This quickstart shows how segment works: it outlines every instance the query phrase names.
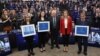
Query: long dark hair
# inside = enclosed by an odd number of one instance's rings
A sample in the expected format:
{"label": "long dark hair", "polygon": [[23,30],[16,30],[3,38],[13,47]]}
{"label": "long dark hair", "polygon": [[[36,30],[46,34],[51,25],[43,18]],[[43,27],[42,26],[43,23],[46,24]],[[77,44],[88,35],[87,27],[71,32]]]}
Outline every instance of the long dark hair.
{"label": "long dark hair", "polygon": [[46,14],[44,10],[42,10],[41,12],[40,10],[39,19],[41,18],[41,13],[44,12],[45,13],[44,18],[45,19],[46,18]]}

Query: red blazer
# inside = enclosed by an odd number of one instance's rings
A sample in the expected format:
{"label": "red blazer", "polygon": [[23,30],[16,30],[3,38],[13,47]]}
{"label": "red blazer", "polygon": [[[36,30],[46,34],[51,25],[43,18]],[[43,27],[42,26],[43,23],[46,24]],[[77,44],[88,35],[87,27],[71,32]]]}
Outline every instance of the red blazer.
{"label": "red blazer", "polygon": [[64,19],[62,17],[60,20],[60,33],[62,33],[62,35],[66,35],[71,33],[72,31],[72,19],[69,15],[68,18],[68,23],[67,28],[68,26],[67,30],[67,34],[65,34],[65,28]]}

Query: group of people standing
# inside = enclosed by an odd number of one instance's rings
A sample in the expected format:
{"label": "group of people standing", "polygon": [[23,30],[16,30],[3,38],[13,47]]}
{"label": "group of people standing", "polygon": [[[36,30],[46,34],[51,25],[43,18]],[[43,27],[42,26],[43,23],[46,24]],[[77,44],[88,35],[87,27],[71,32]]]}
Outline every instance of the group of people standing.
{"label": "group of people standing", "polygon": [[[14,2],[9,4],[9,3],[6,4],[4,3],[4,6],[1,6],[2,12],[0,9],[0,23],[1,21],[5,23],[4,25],[3,23],[3,30],[7,32],[8,33],[13,29],[20,29],[20,25],[24,25],[35,24],[36,28],[37,26],[37,22],[42,21],[49,21],[50,23],[50,31],[48,32],[40,32],[38,33],[39,39],[39,45],[38,43],[41,52],[47,51],[46,50],[45,46],[46,48],[47,39],[50,38],[51,40],[51,49],[54,49],[55,45],[56,47],[56,48],[60,49],[59,41],[58,40],[59,36],[62,37],[63,41],[64,48],[63,49],[64,52],[68,52],[69,41],[70,35],[74,34],[73,33],[73,30],[76,24],[77,25],[82,25],[91,26],[92,23],[96,23],[97,27],[99,27],[100,25],[99,26],[100,20],[99,21],[100,16],[99,18],[100,12],[99,14],[100,9],[98,5],[100,3],[96,2],[98,4],[93,3],[93,5],[88,6],[88,4],[92,4],[91,3],[84,1],[85,2],[80,1],[76,3],[69,1],[70,0],[66,1],[62,0],[63,1],[50,2],[52,1],[42,2],[44,3],[36,1],[36,3],[31,3],[27,2],[29,3],[22,2],[24,3],[19,2],[21,3],[15,2],[14,4]],[[78,52],[76,53],[80,54],[82,51],[82,43],[84,46],[83,54],[86,55],[87,55],[88,37],[76,36],[76,37],[78,41]],[[27,36],[29,37],[25,37],[26,43],[27,44],[28,56],[34,55],[35,54],[33,50],[33,38],[35,37],[31,36]],[[88,13],[92,11],[94,13]],[[96,22],[91,21],[92,19]],[[0,5],[3,5],[3,4],[0,3]],[[96,19],[93,18],[95,17]],[[75,3],[75,7],[74,5]],[[84,5],[85,4],[87,5]],[[89,10],[90,9],[92,10]],[[92,15],[94,16],[91,16]]]}
{"label": "group of people standing", "polygon": [[[61,38],[62,36],[63,42],[63,46],[64,46],[63,50],[64,52],[68,52],[69,40],[70,36],[71,36],[73,31],[72,31],[75,25],[84,25],[89,26],[89,23],[86,18],[86,12],[84,10],[80,11],[80,19],[76,21],[78,22],[75,24],[74,23],[72,20],[72,18],[69,14],[68,10],[63,10],[62,15],[61,16],[57,16],[57,10],[56,9],[52,9],[50,13],[50,16],[47,18],[45,15],[47,14],[43,11],[41,11],[39,16],[36,21],[31,20],[30,14],[26,15],[24,19],[25,19],[24,23],[22,24],[26,25],[31,24],[35,24],[37,27],[37,22],[42,21],[49,21],[50,23],[50,31],[48,32],[40,32],[38,33],[39,39],[39,47],[41,52],[42,52],[46,51],[45,44],[46,46],[48,36],[50,36],[51,42],[51,49],[54,49],[55,45],[56,47],[56,48],[60,49],[59,40],[58,42],[59,34]],[[82,41],[84,45],[84,50],[83,51],[84,55],[87,55],[87,48],[88,44],[87,46],[88,41],[88,37],[77,36],[78,38],[78,53],[79,55],[82,51]],[[32,53],[34,55],[33,49],[32,45],[33,46],[32,42],[33,44],[33,36],[28,36],[30,37],[25,37],[27,44],[29,55],[30,56]]]}

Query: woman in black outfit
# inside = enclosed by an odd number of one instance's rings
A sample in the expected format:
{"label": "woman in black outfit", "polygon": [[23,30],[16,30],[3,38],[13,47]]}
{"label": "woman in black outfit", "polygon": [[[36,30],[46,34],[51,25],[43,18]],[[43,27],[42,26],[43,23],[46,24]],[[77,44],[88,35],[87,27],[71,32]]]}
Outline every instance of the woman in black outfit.
{"label": "woman in black outfit", "polygon": [[[47,33],[48,32],[40,32],[38,33],[39,39],[39,47],[41,52],[45,51],[45,47],[47,36],[46,37]],[[38,19],[38,22],[43,21],[47,21],[47,18],[45,17],[45,13],[46,12],[42,11],[41,10],[40,15]]]}
{"label": "woman in black outfit", "polygon": [[[34,55],[33,48],[33,44],[34,46],[33,41],[34,36],[27,36],[29,37],[25,37],[27,48],[28,52],[28,56]],[[24,20],[22,24],[24,25],[35,24],[31,19],[30,15],[26,15],[24,18]]]}
{"label": "woman in black outfit", "polygon": [[[77,52],[79,55],[82,51],[83,50],[83,54],[86,55],[87,55],[88,42],[88,37],[82,36],[77,36],[78,40],[78,52]],[[78,19],[76,25],[89,26],[90,24],[86,17],[86,12],[82,10],[81,12],[80,10],[80,19]],[[84,48],[84,50],[82,47],[83,44]]]}

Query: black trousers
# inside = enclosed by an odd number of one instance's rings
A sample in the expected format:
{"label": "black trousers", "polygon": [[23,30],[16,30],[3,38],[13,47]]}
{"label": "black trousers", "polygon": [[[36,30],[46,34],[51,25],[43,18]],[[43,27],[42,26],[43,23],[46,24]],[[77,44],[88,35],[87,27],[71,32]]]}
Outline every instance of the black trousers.
{"label": "black trousers", "polygon": [[64,46],[68,46],[69,44],[69,35],[63,35],[62,39],[63,37],[63,44]]}
{"label": "black trousers", "polygon": [[87,52],[88,39],[87,37],[81,37],[81,36],[77,38],[78,40],[78,49],[81,53],[82,49],[82,43],[84,47],[84,48],[83,52]]}
{"label": "black trousers", "polygon": [[67,34],[67,29],[65,29],[65,35],[63,35],[63,44],[64,46],[68,46],[69,44],[69,36],[71,35]]}
{"label": "black trousers", "polygon": [[58,39],[58,35],[59,35],[57,30],[52,30],[51,35],[51,47],[55,47],[54,46],[55,43],[57,48],[59,43]]}
{"label": "black trousers", "polygon": [[33,45],[34,40],[33,42],[33,36],[28,36],[30,37],[25,37],[27,49],[29,53],[33,53],[33,47],[34,43]]}
{"label": "black trousers", "polygon": [[33,44],[31,43],[27,43],[27,49],[29,53],[33,53]]}
{"label": "black trousers", "polygon": [[39,37],[39,48],[41,48],[45,47],[46,42],[47,38],[47,33],[45,32],[40,32],[42,33],[38,33]]}

